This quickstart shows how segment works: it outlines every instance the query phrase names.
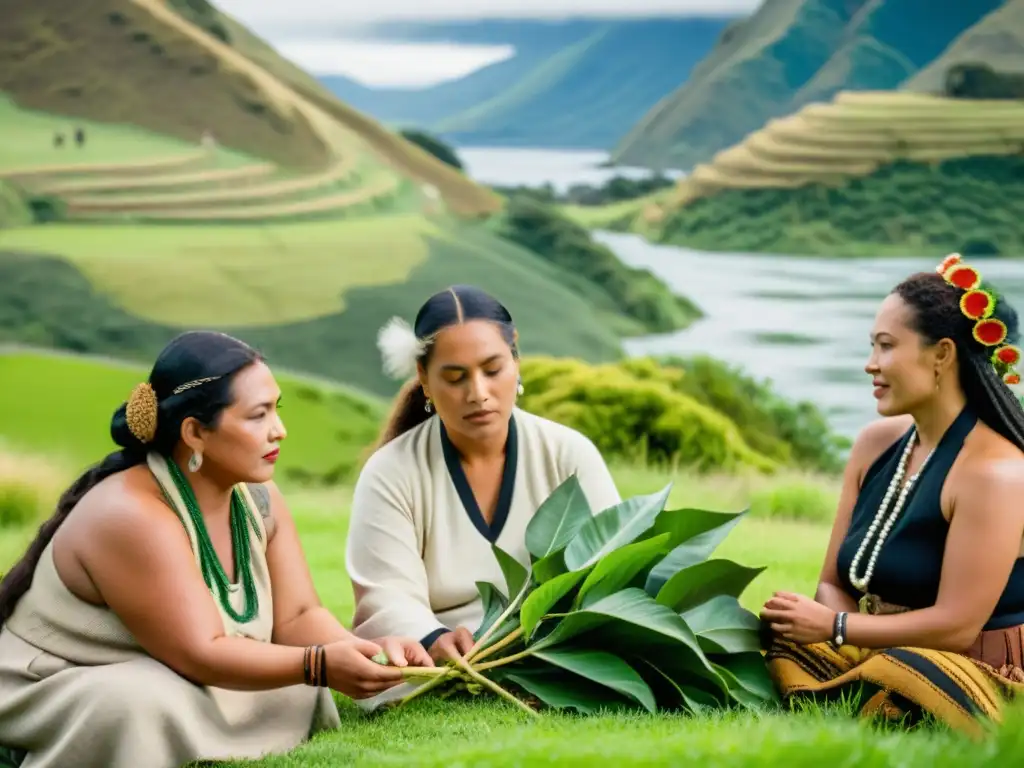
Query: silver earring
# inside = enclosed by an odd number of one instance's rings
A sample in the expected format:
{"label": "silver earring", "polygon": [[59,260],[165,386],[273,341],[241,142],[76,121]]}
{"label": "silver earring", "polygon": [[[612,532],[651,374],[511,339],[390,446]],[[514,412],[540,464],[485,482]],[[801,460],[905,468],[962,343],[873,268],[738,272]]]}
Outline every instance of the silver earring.
{"label": "silver earring", "polygon": [[521,377],[518,378],[518,382],[517,391],[520,396],[521,395],[525,392]]}
{"label": "silver earring", "polygon": [[425,403],[424,408],[424,409],[427,413],[431,413],[432,411],[432,404],[430,399],[428,398]]}
{"label": "silver earring", "polygon": [[198,471],[202,464],[202,457],[201,453],[197,452],[193,452],[188,462],[188,467],[189,471],[194,472]]}

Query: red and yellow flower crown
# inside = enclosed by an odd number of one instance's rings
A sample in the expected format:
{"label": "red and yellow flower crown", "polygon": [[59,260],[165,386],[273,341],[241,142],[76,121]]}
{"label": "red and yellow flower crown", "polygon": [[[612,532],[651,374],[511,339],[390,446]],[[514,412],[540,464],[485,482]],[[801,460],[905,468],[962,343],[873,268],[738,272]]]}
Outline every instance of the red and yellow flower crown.
{"label": "red and yellow flower crown", "polygon": [[1017,346],[1006,344],[1008,329],[1002,321],[992,316],[998,299],[991,292],[981,287],[981,275],[975,268],[963,263],[959,254],[951,254],[945,258],[936,270],[948,283],[964,291],[960,301],[960,309],[965,316],[974,322],[972,333],[975,340],[986,347],[994,348],[990,359],[1006,385],[1016,385],[1020,383],[1020,377],[1015,367],[1021,360],[1021,351]]}

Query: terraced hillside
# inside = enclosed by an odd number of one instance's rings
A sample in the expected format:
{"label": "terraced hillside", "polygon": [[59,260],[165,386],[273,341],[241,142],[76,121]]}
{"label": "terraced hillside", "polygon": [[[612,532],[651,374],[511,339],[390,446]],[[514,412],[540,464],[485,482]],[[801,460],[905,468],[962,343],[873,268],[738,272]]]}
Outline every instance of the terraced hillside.
{"label": "terraced hillside", "polygon": [[[155,0],[103,0],[81,6],[47,1],[12,7],[3,27],[0,109],[0,342],[147,360],[172,336],[184,328],[207,327],[232,332],[263,348],[278,365],[388,395],[398,388],[382,374],[374,332],[395,313],[410,318],[427,295],[459,281],[478,284],[502,299],[518,319],[524,348],[535,354],[578,357],[595,362],[621,358],[620,336],[644,332],[643,322],[625,311],[596,281],[574,274],[475,221],[501,211],[502,198],[336,99],[235,22],[221,29]],[[260,95],[263,118],[282,130],[290,147],[265,150],[275,139],[266,128],[246,128],[254,118],[239,98],[245,87]],[[210,98],[210,109],[183,97],[194,77],[196,98]],[[213,62],[201,72],[181,68],[193,59]],[[32,88],[38,73],[54,85],[49,89]],[[68,107],[62,112],[37,108],[45,104]]]}
{"label": "terraced hillside", "polygon": [[905,92],[842,93],[830,103],[809,105],[790,117],[774,120],[733,147],[718,153],[711,162],[697,166],[673,191],[647,206],[633,222],[657,239],[709,249],[834,254],[866,254],[890,252],[918,254],[961,252],[1024,255],[1024,102],[961,100]]}
{"label": "terraced hillside", "polygon": [[[1024,0],[976,0],[943,4],[940,14],[931,0],[765,0],[753,15],[728,27],[713,50],[675,92],[658,103],[618,144],[612,158],[620,164],[688,169],[709,161],[719,151],[735,145],[770,120],[795,113],[808,104],[829,102],[838,92],[892,90],[911,87],[941,88],[946,54],[962,44],[976,24],[994,28],[996,14],[1007,14],[1006,6],[1021,8]],[[997,68],[1020,50],[1019,40],[1024,39],[1024,26],[1006,26],[1004,17],[1000,34],[985,45],[970,45],[965,48]],[[915,84],[914,76],[937,66]]]}
{"label": "terraced hillside", "polygon": [[[232,25],[239,48],[191,21],[160,0],[103,0],[83,5],[62,0],[44,0],[15,8],[7,14],[0,35],[0,90],[22,108],[109,123],[128,124],[177,139],[197,150],[204,135],[210,133],[218,144],[248,156],[277,164],[283,173],[314,177],[283,189],[304,199],[278,199],[281,187],[263,191],[264,214],[280,201],[289,216],[328,212],[396,192],[400,183],[383,178],[389,174],[405,176],[417,184],[433,187],[457,214],[480,215],[500,209],[500,199],[399,137],[382,144],[378,135],[384,128],[348,110],[324,91],[309,95],[321,99],[318,105],[245,53],[256,49],[262,62],[288,72],[298,88],[310,84],[253,36],[242,35],[240,25]],[[213,202],[200,198],[149,201],[150,210],[163,211],[162,219],[183,218],[168,209],[193,213]],[[372,178],[371,193],[353,194],[355,187],[329,187],[329,183],[341,183],[352,169]],[[99,201],[85,199],[72,206],[74,212],[98,212]],[[329,203],[310,201],[305,193],[317,188],[331,199]],[[237,220],[239,216],[215,208],[211,217]],[[50,140],[49,130],[35,136],[36,147]]]}

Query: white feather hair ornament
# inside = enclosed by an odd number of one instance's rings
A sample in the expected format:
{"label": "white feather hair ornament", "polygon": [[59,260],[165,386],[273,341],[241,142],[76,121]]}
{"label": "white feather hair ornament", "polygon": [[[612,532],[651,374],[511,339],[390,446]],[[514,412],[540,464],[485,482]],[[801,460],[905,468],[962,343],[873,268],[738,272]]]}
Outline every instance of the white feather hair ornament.
{"label": "white feather hair ornament", "polygon": [[377,335],[377,345],[382,355],[384,373],[393,378],[405,379],[411,377],[416,371],[417,361],[425,350],[425,344],[417,338],[413,329],[404,319],[395,316],[382,326]]}

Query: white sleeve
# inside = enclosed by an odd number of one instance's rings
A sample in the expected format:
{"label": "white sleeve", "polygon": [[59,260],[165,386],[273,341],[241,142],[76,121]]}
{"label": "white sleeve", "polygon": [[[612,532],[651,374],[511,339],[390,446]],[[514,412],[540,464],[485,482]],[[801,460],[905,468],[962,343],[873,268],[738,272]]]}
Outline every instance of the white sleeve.
{"label": "white sleeve", "polygon": [[356,635],[368,639],[390,636],[403,636],[421,640],[446,630],[434,615],[430,603],[426,571],[420,554],[412,509],[411,493],[401,487],[402,470],[384,461],[377,454],[367,462],[356,483],[346,547],[346,566],[355,591],[356,605],[352,630]]}
{"label": "white sleeve", "polygon": [[563,470],[567,476],[575,472],[593,513],[596,514],[621,502],[621,497],[613,478],[600,452],[591,440],[581,433],[574,432],[565,452]]}

